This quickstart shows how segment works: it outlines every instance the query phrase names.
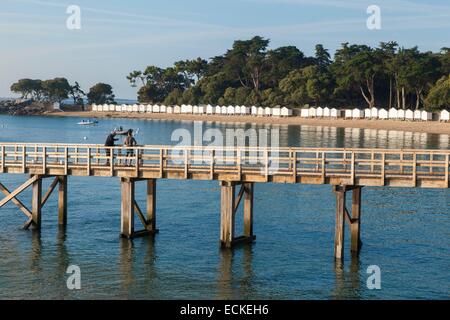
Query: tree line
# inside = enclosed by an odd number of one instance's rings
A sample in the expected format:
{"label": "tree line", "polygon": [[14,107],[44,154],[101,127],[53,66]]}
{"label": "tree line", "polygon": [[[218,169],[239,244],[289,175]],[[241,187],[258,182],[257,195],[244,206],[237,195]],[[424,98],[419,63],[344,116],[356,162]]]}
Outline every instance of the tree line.
{"label": "tree line", "polygon": [[87,98],[89,103],[105,104],[114,103],[115,97],[111,85],[103,83],[98,83],[89,89],[88,93],[85,93],[81,88],[78,82],[75,82],[72,86],[66,78],[55,78],[47,80],[33,79],[19,79],[16,83],[12,84],[10,90],[15,93],[20,94],[22,99],[31,99],[39,102],[60,103],[64,100],[71,98],[74,105],[79,105],[84,106],[84,98]]}
{"label": "tree line", "polygon": [[441,109],[450,107],[450,48],[442,48],[440,52],[421,52],[418,47],[408,48],[400,47],[397,42],[382,42],[375,48],[365,45],[343,43],[332,58],[328,50],[321,44],[316,45],[314,56],[307,56],[295,46],[286,46],[268,50],[270,41],[258,35],[249,40],[238,40],[222,55],[213,57],[207,60],[200,58],[175,62],[173,66],[166,68],[151,66],[142,71],[133,71],[127,77],[132,87],[138,87],[138,100],[142,103],[163,103],[168,105],[185,104],[254,105],[271,106],[280,105],[294,107],[309,105],[336,107],[395,107],[400,109],[413,108]]}

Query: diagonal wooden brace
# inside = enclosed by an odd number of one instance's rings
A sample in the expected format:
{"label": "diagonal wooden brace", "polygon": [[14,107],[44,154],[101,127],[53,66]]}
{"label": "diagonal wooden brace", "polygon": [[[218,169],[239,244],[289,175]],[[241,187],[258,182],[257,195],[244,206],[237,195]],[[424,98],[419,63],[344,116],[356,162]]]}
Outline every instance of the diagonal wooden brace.
{"label": "diagonal wooden brace", "polygon": [[[14,197],[10,199],[12,200],[11,201],[18,206],[21,211],[28,217],[30,218],[32,217],[32,213],[31,212],[18,198]],[[1,182],[0,184],[0,190],[5,196],[9,196],[11,193]]]}
{"label": "diagonal wooden brace", "polygon": [[0,208],[10,201],[22,192],[28,187],[39,179],[41,178],[37,175],[34,175],[24,183],[7,196],[2,200],[0,202]]}

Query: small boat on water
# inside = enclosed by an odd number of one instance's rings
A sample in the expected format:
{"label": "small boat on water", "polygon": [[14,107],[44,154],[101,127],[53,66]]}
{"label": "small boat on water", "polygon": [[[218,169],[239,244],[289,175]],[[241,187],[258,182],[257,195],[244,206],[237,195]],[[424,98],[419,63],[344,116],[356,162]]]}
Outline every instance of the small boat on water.
{"label": "small boat on water", "polygon": [[98,121],[96,120],[90,121],[92,120],[81,120],[83,121],[76,123],[79,125],[94,125],[98,124]]}

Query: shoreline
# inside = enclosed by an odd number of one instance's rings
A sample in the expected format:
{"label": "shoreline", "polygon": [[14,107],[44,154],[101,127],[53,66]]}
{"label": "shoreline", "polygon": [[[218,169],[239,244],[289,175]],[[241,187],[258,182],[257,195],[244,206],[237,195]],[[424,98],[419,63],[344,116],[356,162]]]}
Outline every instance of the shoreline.
{"label": "shoreline", "polygon": [[357,120],[335,119],[309,119],[297,117],[277,118],[271,117],[238,116],[204,115],[151,113],[137,113],[103,112],[81,111],[75,112],[51,112],[43,114],[41,116],[62,117],[101,118],[111,118],[161,120],[188,121],[222,122],[227,123],[244,123],[267,124],[292,125],[324,126],[328,127],[349,128],[355,128],[381,130],[401,131],[450,135],[450,123],[438,122],[414,122],[390,120],[371,120],[363,119]]}

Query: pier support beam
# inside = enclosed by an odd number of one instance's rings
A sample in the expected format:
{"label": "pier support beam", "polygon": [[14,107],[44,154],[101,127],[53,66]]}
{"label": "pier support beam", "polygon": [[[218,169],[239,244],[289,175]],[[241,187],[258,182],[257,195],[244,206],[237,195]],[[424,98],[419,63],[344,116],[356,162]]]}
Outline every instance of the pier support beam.
{"label": "pier support beam", "polygon": [[[344,242],[345,220],[349,221],[351,233],[351,254],[358,257],[362,244],[360,239],[361,213],[361,191],[362,187],[358,186],[334,186],[333,190],[336,196],[336,220],[335,229],[334,252],[335,258],[339,260],[344,258]],[[351,217],[346,207],[346,195],[347,191],[352,191],[352,204]]]}
{"label": "pier support beam", "polygon": [[362,187],[355,187],[352,192],[352,213],[351,226],[350,224],[351,230],[351,251],[353,255],[359,255],[361,247],[360,233],[361,219],[361,195]]}
{"label": "pier support beam", "polygon": [[147,220],[148,224],[146,228],[149,232],[157,232],[156,225],[156,179],[148,179],[147,182]]}
{"label": "pier support beam", "polygon": [[134,234],[134,195],[135,183],[133,179],[127,178],[122,178],[121,181],[121,237],[132,238]]}
{"label": "pier support beam", "polygon": [[32,225],[35,229],[39,230],[41,227],[41,220],[42,198],[42,180],[39,176],[33,183],[32,186]]}
{"label": "pier support beam", "polygon": [[342,259],[344,255],[344,234],[345,228],[344,230],[345,220],[345,206],[346,194],[345,189],[341,188],[340,186],[336,186],[334,191],[336,195],[336,215],[335,230],[334,251],[334,255],[336,259]]}
{"label": "pier support beam", "polygon": [[[156,179],[147,179],[147,213],[146,217],[135,199],[135,183],[144,179],[125,178],[121,178],[121,236],[129,239],[142,236],[151,235],[157,233],[156,224]],[[135,214],[137,214],[139,219],[144,227],[144,229],[139,231],[135,231],[134,222]]]}
{"label": "pier support beam", "polygon": [[[241,189],[236,199],[235,193],[237,183],[232,182],[221,181],[221,223],[220,242],[222,247],[230,248],[238,244],[253,242],[256,238],[253,234],[253,197],[254,183],[245,183],[241,184]],[[243,197],[244,199],[244,235],[237,237],[235,235],[235,220],[236,212]]]}
{"label": "pier support beam", "polygon": [[58,191],[58,224],[62,226],[66,226],[67,224],[67,176],[59,176],[58,179],[59,188]]}

